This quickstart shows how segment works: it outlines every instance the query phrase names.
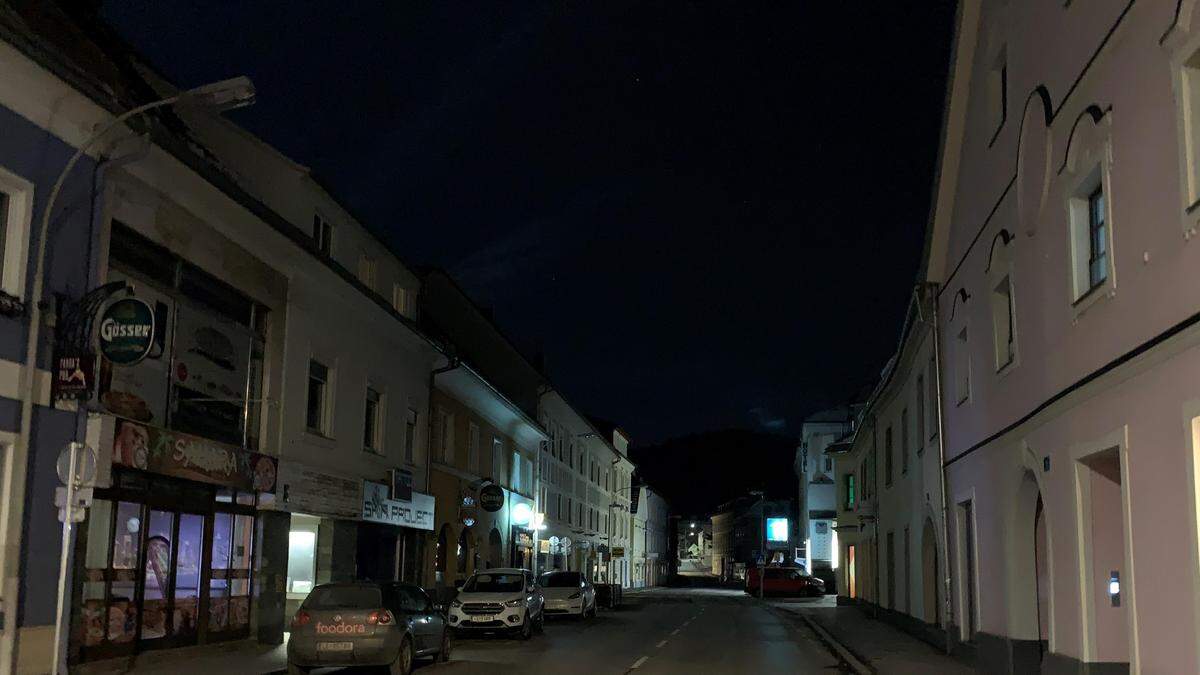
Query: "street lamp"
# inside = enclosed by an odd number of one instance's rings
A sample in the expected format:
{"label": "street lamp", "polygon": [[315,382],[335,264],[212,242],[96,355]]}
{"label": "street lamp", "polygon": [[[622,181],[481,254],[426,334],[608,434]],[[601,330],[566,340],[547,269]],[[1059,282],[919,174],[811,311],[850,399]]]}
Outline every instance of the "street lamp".
{"label": "street lamp", "polygon": [[767,549],[766,539],[765,512],[765,491],[751,491],[751,494],[759,497],[761,544],[760,560],[762,561],[759,566],[760,575],[759,582],[759,597],[761,601],[764,597],[766,557]]}
{"label": "street lamp", "polygon": [[[6,457],[4,469],[6,478],[2,496],[5,512],[4,520],[3,591],[4,608],[9,616],[15,616],[19,595],[19,581],[12,573],[19,563],[18,558],[21,546],[26,467],[30,450],[32,417],[35,393],[37,358],[42,316],[41,302],[44,284],[44,267],[48,227],[56,200],[67,177],[83,155],[112,130],[134,117],[153,109],[172,106],[219,111],[251,105],[255,99],[255,89],[249,77],[241,76],[191,89],[167,98],[138,106],[118,115],[86,139],[68,161],[54,183],[42,212],[36,235],[37,249],[34,259],[33,285],[28,300],[30,318],[24,362],[20,377],[21,416],[18,441]],[[7,662],[3,666],[15,669],[15,646],[16,630],[5,630],[0,638],[0,651]],[[52,672],[57,675],[60,662],[58,645],[61,637],[61,620],[56,625]]]}

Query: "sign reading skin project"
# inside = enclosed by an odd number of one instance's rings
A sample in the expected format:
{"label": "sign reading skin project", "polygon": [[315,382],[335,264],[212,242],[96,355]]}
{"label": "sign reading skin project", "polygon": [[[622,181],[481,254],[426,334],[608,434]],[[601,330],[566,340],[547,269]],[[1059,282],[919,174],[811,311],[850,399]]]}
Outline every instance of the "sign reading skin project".
{"label": "sign reading skin project", "polygon": [[363,481],[362,520],[431,531],[434,529],[434,510],[435,502],[433,496],[417,492],[413,492],[411,501],[402,501],[389,499],[389,486],[375,482]]}
{"label": "sign reading skin project", "polygon": [[767,537],[769,542],[786,542],[789,538],[788,518],[766,518],[767,528]]}

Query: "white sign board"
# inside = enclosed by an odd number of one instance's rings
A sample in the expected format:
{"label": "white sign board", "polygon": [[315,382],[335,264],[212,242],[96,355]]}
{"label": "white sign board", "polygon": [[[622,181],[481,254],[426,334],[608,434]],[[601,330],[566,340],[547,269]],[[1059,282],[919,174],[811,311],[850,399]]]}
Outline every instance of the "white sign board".
{"label": "white sign board", "polygon": [[362,520],[431,531],[435,523],[434,515],[435,501],[433,496],[413,491],[411,501],[403,501],[388,499],[389,487],[383,484],[364,481],[361,514]]}
{"label": "white sign board", "polygon": [[297,462],[282,461],[278,468],[275,507],[284,511],[345,518],[356,518],[361,514],[363,505],[362,484],[360,480],[331,474]]}

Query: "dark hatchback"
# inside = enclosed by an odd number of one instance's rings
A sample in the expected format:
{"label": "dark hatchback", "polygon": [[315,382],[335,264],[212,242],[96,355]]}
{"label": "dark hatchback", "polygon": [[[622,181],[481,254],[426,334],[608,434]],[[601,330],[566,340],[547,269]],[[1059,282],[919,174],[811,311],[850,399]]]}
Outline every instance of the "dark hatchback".
{"label": "dark hatchback", "polygon": [[416,657],[432,656],[441,661],[448,660],[451,649],[451,634],[447,629],[443,614],[419,586],[394,582],[355,582],[319,585],[312,590],[293,619],[287,653],[289,675],[306,673],[313,668],[344,666],[385,666],[392,675],[409,675]]}

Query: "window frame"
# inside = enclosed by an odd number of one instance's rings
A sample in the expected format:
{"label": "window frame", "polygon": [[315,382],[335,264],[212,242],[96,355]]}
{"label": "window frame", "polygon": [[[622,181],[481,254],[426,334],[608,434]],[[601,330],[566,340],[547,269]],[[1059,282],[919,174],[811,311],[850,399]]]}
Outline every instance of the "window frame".
{"label": "window frame", "polygon": [[[306,411],[305,428],[307,432],[326,438],[332,438],[331,425],[331,413],[333,393],[334,368],[327,365],[315,356],[309,356],[306,383]],[[316,413],[318,417],[319,426],[312,426],[312,382],[315,380],[321,383],[321,400]],[[314,365],[324,370],[324,378],[314,377],[313,370]]]}
{"label": "window frame", "polygon": [[315,211],[313,217],[313,229],[311,236],[318,253],[326,257],[332,257],[333,253],[333,225],[331,221],[323,216],[319,211]]}
{"label": "window frame", "polygon": [[891,425],[888,425],[885,430],[885,435],[884,448],[885,454],[884,458],[885,468],[885,488],[892,486],[893,482],[894,463],[893,440],[893,429]]}
{"label": "window frame", "polygon": [[26,279],[28,275],[29,253],[33,221],[34,184],[0,165],[0,192],[7,197],[7,206],[0,214],[4,219],[0,226],[0,274],[0,291],[23,302],[26,298]]}
{"label": "window frame", "polygon": [[[384,421],[386,417],[385,394],[380,390],[368,383],[364,395],[364,414],[363,451],[382,456],[386,455],[384,444]],[[372,418],[371,411],[372,402],[374,405],[374,414]],[[374,401],[371,400],[374,393]],[[367,428],[370,423],[371,428]]]}

